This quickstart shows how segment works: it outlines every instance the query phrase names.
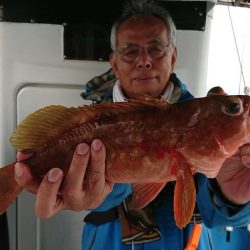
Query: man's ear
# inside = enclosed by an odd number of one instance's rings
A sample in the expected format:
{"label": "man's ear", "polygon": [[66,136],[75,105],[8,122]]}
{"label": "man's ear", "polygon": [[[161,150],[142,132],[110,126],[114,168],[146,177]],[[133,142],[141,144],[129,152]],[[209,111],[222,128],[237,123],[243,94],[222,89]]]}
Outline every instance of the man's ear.
{"label": "man's ear", "polygon": [[116,79],[119,79],[118,74],[117,61],[116,61],[117,59],[115,53],[111,53],[109,56],[109,61],[112,67],[113,72],[115,75]]}
{"label": "man's ear", "polygon": [[171,70],[173,73],[174,68],[177,58],[177,49],[175,46],[173,49],[172,55]]}

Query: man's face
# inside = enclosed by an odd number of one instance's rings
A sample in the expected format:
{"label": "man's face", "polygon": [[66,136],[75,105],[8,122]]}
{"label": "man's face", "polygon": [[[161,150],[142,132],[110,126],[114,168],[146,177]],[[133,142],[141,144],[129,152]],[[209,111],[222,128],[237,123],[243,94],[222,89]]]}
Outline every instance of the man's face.
{"label": "man's face", "polygon": [[[119,79],[122,88],[126,96],[132,98],[137,96],[137,94],[146,94],[157,98],[163,93],[165,89],[176,60],[176,48],[169,46],[168,31],[163,21],[154,17],[140,17],[142,18],[134,19],[130,18],[122,23],[118,29],[117,38],[117,46],[118,52],[110,55],[110,62],[117,79]],[[158,48],[163,48],[164,53],[159,55]]]}

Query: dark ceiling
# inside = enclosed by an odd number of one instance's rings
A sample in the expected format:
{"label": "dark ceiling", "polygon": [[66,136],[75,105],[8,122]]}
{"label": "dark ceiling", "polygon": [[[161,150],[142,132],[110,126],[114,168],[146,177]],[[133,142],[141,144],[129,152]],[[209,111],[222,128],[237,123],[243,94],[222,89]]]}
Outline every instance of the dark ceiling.
{"label": "dark ceiling", "polygon": [[[78,1],[72,0],[68,2],[67,1],[45,0],[0,0],[0,17],[2,21],[15,22],[26,22],[49,23],[54,23],[58,24],[67,23],[76,23],[98,21],[105,23],[111,23],[120,15],[121,7],[124,1],[124,0],[93,1],[95,0],[87,1]],[[169,10],[175,22],[178,29],[189,29],[200,30],[204,29],[206,12],[210,7],[210,2],[202,1],[170,1],[158,0],[159,4]]]}

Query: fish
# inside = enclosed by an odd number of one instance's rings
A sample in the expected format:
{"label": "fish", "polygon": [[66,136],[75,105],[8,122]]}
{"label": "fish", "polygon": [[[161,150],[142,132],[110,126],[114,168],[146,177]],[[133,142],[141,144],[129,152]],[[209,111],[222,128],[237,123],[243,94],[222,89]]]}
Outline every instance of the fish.
{"label": "fish", "polygon": [[[106,161],[105,178],[109,181],[115,183],[129,183],[132,187],[133,207],[142,208],[149,204],[160,192],[168,182],[175,181],[174,200],[174,216],[176,224],[179,228],[185,227],[191,219],[196,201],[196,190],[193,176],[197,173],[201,173],[210,178],[215,178],[224,161],[235,153],[239,147],[249,141],[249,130],[250,126],[249,113],[250,97],[243,95],[227,95],[217,91],[210,91],[207,96],[188,100],[178,103],[170,104],[160,99],[156,99],[146,96],[136,99],[129,99],[125,102],[104,103],[75,107],[66,107],[59,105],[51,105],[40,109],[28,115],[16,128],[11,134],[10,141],[14,149],[32,155],[29,158],[21,161],[29,166],[32,175],[36,180],[41,181],[48,171],[55,166],[61,168],[65,176],[69,168],[76,147],[80,142],[90,144],[96,138],[100,139],[105,145],[107,154]],[[3,213],[18,196],[23,189],[16,182],[14,178],[14,168],[16,161],[0,168],[0,213]]]}

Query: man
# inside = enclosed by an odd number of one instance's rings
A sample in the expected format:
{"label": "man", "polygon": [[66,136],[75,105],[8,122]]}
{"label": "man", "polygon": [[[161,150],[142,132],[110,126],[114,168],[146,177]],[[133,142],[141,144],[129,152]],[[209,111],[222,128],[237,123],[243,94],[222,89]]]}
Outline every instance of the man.
{"label": "man", "polygon": [[[164,98],[170,102],[178,102],[193,97],[173,73],[177,55],[175,40],[175,28],[171,18],[164,9],[144,1],[137,0],[128,5],[122,17],[113,27],[111,37],[111,45],[113,52],[110,57],[110,62],[114,73],[117,80],[113,88],[109,89],[98,101],[105,101],[112,94],[113,101],[124,101],[125,97],[135,98],[139,94],[146,94],[156,98]],[[58,168],[51,169],[41,183],[36,183],[32,178],[27,167],[21,163],[17,163],[15,170],[17,182],[28,190],[36,194],[36,213],[39,218],[48,218],[63,209],[78,211],[85,209],[92,209],[96,211],[106,211],[118,206],[131,192],[130,185],[109,183],[105,178],[105,158],[106,152],[103,143],[97,138],[89,145],[83,143],[77,146],[68,174],[65,178],[65,182],[61,196],[57,195],[63,176],[62,171]],[[228,225],[239,227],[246,226],[250,221],[250,169],[248,164],[249,158],[248,146],[226,162],[220,171],[216,179],[212,181],[201,175],[195,176],[198,185],[197,204],[205,224],[200,241],[199,249],[212,249],[213,242],[219,242],[218,230]],[[187,244],[193,224],[189,224],[184,230],[178,229],[174,223],[172,207],[173,200],[172,187],[175,183],[170,183],[159,197],[152,204],[151,209],[156,226],[159,230],[160,238],[156,236],[135,245],[133,249],[176,249],[183,249]],[[125,218],[121,208],[117,217],[106,220],[102,224],[88,219],[83,234],[83,249],[130,249],[136,239],[130,241],[122,238],[121,228],[126,222],[129,211],[125,211]],[[98,94],[98,90],[91,89],[91,83],[87,88],[90,93],[85,93],[84,96],[91,96],[92,91]],[[88,185],[83,189],[83,177],[87,178]],[[22,159],[28,156],[19,152],[17,158]],[[210,230],[206,227],[219,227]],[[88,169],[88,175],[85,177],[86,169]]]}

